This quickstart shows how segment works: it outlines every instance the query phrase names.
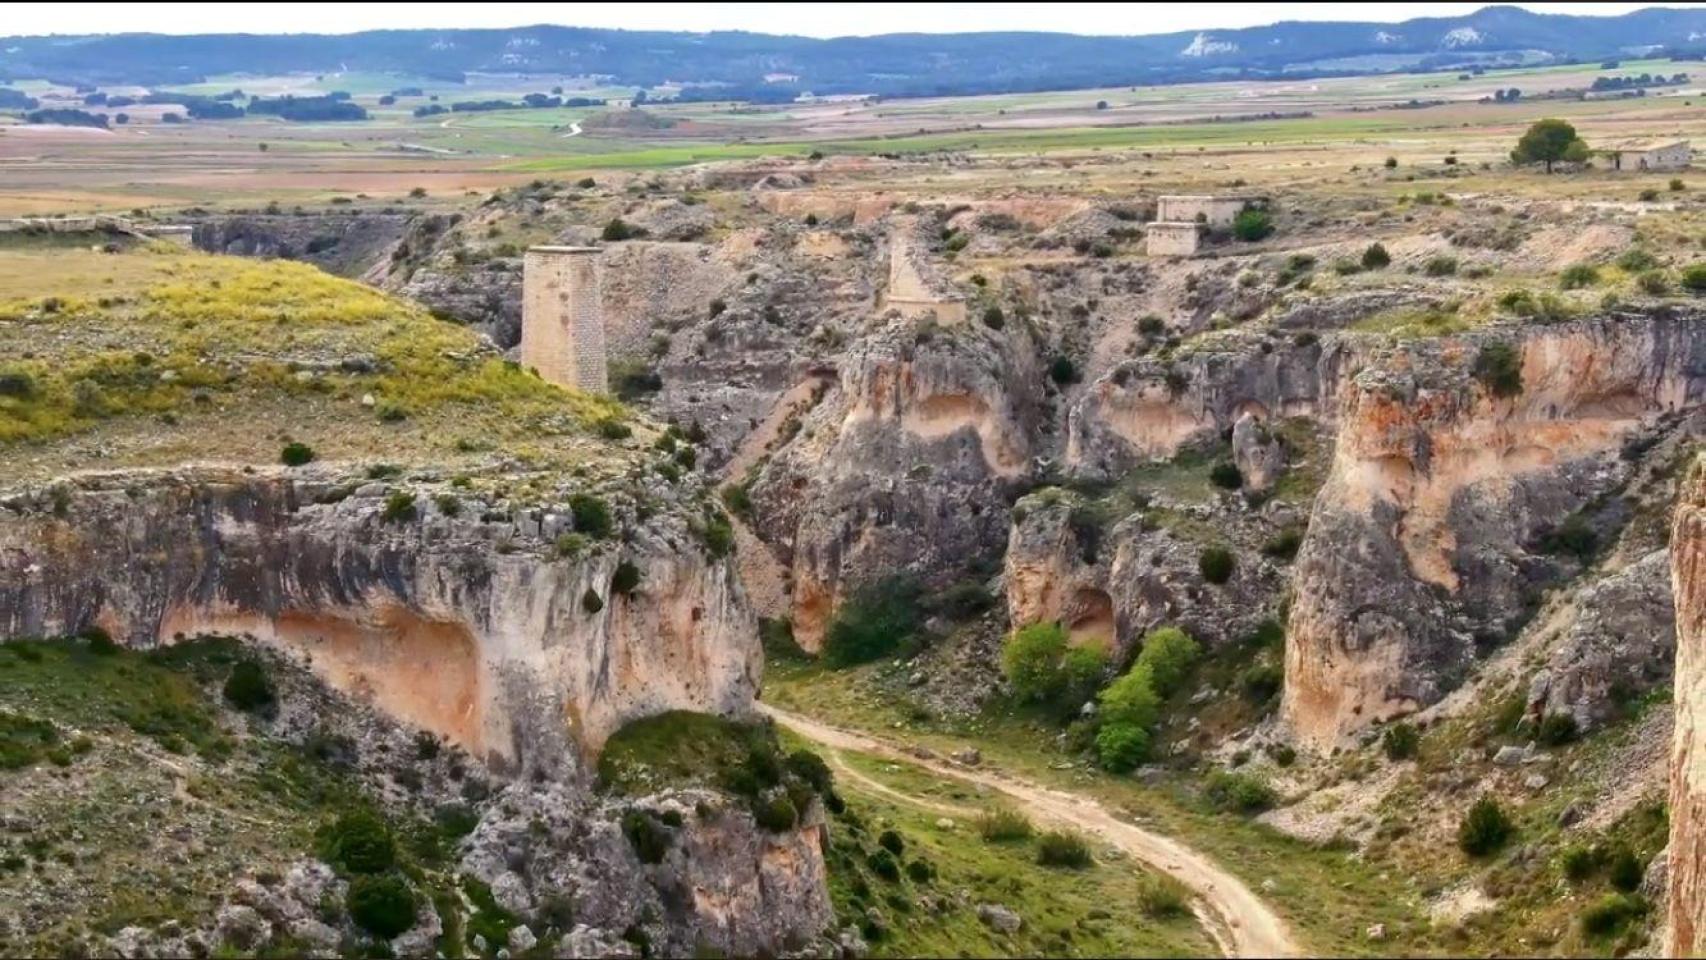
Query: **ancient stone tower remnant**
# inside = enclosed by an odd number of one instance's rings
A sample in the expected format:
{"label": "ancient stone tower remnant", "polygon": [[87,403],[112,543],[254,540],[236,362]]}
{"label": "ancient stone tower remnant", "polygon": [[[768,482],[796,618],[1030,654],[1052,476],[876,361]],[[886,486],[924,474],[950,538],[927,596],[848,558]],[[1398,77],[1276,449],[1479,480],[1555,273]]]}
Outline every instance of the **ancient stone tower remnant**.
{"label": "ancient stone tower remnant", "polygon": [[1263,197],[1238,195],[1217,196],[1201,195],[1171,195],[1158,198],[1156,221],[1146,227],[1146,252],[1151,256],[1191,256],[1197,253],[1206,230],[1229,228],[1240,212],[1251,207],[1259,207],[1267,203]]}
{"label": "ancient stone tower remnant", "polygon": [[545,381],[585,392],[601,394],[609,391],[607,359],[600,293],[598,247],[536,246],[527,251],[524,260],[523,318],[520,348],[520,363],[537,371]]}

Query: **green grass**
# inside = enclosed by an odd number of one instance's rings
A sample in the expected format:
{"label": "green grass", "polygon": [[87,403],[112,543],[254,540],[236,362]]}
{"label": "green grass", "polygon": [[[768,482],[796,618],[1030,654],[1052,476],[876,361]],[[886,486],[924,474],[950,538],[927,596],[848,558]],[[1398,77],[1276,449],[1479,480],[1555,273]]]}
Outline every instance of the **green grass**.
{"label": "green grass", "polygon": [[[1210,956],[1215,949],[1188,912],[1150,916],[1139,909],[1165,881],[1126,860],[1108,856],[1084,870],[1054,869],[1037,864],[1037,840],[1027,837],[992,843],[981,838],[976,825],[976,811],[995,809],[972,787],[936,779],[913,768],[849,752],[842,758],[859,773],[904,794],[966,810],[971,816],[954,816],[899,801],[841,772],[835,788],[847,801],[851,815],[831,818],[829,859],[832,897],[840,923],[861,926],[872,909],[881,919],[883,933],[873,939],[865,929],[875,957],[957,956],[966,957],[1054,956],[1061,957]],[[905,842],[900,862],[927,862],[935,878],[920,883],[903,869],[900,881],[885,880],[869,866],[881,832],[893,829]],[[1000,934],[978,919],[976,906],[983,903],[1005,905],[1025,921],[1018,933]],[[962,905],[956,898],[960,890],[970,895]],[[804,742],[784,732],[785,743]],[[927,900],[941,905],[930,910]]]}
{"label": "green grass", "polygon": [[765,726],[739,723],[714,715],[684,711],[672,711],[629,723],[607,740],[598,762],[599,779],[604,786],[622,794],[643,795],[667,787],[696,786],[718,786],[725,773],[740,766],[754,749],[768,746],[771,734]]}

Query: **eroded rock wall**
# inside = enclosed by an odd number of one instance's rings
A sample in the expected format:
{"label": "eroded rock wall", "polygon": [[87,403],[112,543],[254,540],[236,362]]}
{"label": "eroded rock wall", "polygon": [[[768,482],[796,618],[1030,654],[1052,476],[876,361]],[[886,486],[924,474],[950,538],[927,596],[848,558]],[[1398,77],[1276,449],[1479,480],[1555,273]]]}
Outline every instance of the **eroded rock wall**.
{"label": "eroded rock wall", "polygon": [[[1692,429],[1686,419],[1706,394],[1706,329],[1692,312],[1659,310],[1649,314],[1611,316],[1559,325],[1394,346],[1347,381],[1339,400],[1337,445],[1331,472],[1318,497],[1297,565],[1288,633],[1284,716],[1300,740],[1326,746],[1369,724],[1431,704],[1459,682],[1477,656],[1515,631],[1538,603],[1540,589],[1575,570],[1536,543],[1570,516],[1627,484],[1636,465],[1620,455],[1624,442],[1652,429]],[[1516,352],[1524,388],[1515,396],[1498,397],[1469,373],[1484,345],[1507,341]]]}
{"label": "eroded rock wall", "polygon": [[1675,717],[1669,799],[1668,935],[1665,956],[1696,957],[1706,951],[1706,855],[1706,458],[1697,460],[1679,495],[1670,538],[1671,568],[1676,604],[1677,654],[1674,687]]}
{"label": "eroded rock wall", "polygon": [[[682,519],[665,513],[629,529],[625,540],[559,559],[552,544],[571,528],[567,516],[513,516],[467,498],[450,517],[424,491],[416,500],[417,519],[387,522],[388,487],[209,469],[82,477],[52,489],[23,491],[0,500],[0,636],[55,635],[100,626],[124,644],[147,647],[200,633],[244,634],[304,658],[333,686],[370,700],[390,715],[447,737],[498,768],[576,775],[612,732],[628,721],[674,708],[738,716],[749,712],[762,665],[754,623],[729,563],[709,559]],[[640,586],[629,596],[613,593],[610,578],[624,560],[641,570]]]}

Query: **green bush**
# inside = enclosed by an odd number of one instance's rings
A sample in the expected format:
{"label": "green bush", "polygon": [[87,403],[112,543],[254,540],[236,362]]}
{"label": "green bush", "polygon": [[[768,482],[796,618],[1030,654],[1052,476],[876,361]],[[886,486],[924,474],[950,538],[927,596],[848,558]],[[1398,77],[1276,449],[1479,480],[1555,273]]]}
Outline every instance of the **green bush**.
{"label": "green bush", "polygon": [[1390,760],[1396,762],[1415,758],[1419,752],[1421,735],[1415,726],[1406,722],[1398,722],[1387,727],[1382,733],[1381,744],[1385,756]]}
{"label": "green bush", "polygon": [[1670,292],[1670,284],[1664,273],[1658,270],[1649,270],[1637,275],[1635,279],[1637,288],[1642,292],[1651,296],[1664,296]]}
{"label": "green bush", "polygon": [[1110,723],[1104,722],[1096,734],[1095,743],[1098,762],[1105,769],[1114,773],[1127,773],[1148,759],[1151,743],[1151,737],[1147,730],[1130,723]]}
{"label": "green bush", "polygon": [[1559,526],[1547,532],[1541,537],[1539,546],[1543,552],[1553,555],[1571,555],[1584,562],[1592,558],[1598,546],[1598,535],[1586,518],[1577,513],[1565,519]]}
{"label": "green bush", "polygon": [[1243,477],[1238,467],[1232,461],[1222,461],[1215,464],[1210,470],[1209,479],[1216,486],[1229,490],[1236,490],[1241,488],[1243,483]]}
{"label": "green bush", "polygon": [[37,395],[38,389],[35,379],[28,372],[20,371],[2,371],[0,375],[0,397],[6,397],[23,400],[28,400]]}
{"label": "green bush", "polygon": [[1471,807],[1460,824],[1458,832],[1458,844],[1461,850],[1472,857],[1480,857],[1492,854],[1504,846],[1514,832],[1514,826],[1500,804],[1491,795],[1483,795]]}
{"label": "green bush", "polygon": [[280,459],[282,464],[289,467],[295,467],[305,465],[315,460],[315,453],[312,448],[305,444],[298,442],[292,442],[285,445],[282,449]]}
{"label": "green bush", "polygon": [[992,304],[985,309],[982,316],[982,322],[991,329],[1000,330],[1004,328],[1005,322],[1005,316],[1000,306]]}
{"label": "green bush", "polygon": [[793,829],[798,821],[798,812],[793,802],[785,794],[778,794],[766,800],[761,800],[754,805],[754,819],[760,827],[768,831],[778,833]]}
{"label": "green bush", "polygon": [[1071,358],[1064,355],[1059,355],[1051,362],[1049,373],[1050,378],[1058,385],[1064,386],[1076,382],[1078,378],[1076,367]]}
{"label": "green bush", "polygon": [[233,707],[244,712],[255,713],[271,707],[276,701],[275,691],[264,669],[258,662],[246,659],[236,662],[223,687],[223,696]]}
{"label": "green bush", "polygon": [[1255,242],[1266,238],[1274,232],[1271,216],[1265,210],[1247,209],[1240,212],[1233,221],[1232,232],[1238,240],[1246,242]]}
{"label": "green bush", "polygon": [[1706,294],[1706,262],[1691,264],[1683,269],[1681,276],[1681,284],[1683,288],[1694,294]]}
{"label": "green bush", "polygon": [[572,494],[568,500],[575,531],[593,539],[604,539],[610,536],[614,528],[611,512],[607,503],[600,498],[589,494]]}
{"label": "green bush", "polygon": [[610,587],[611,593],[615,595],[629,595],[637,588],[641,580],[641,573],[638,567],[630,561],[624,559],[617,566],[612,576]]}
{"label": "green bush", "polygon": [[1543,716],[1536,730],[1536,740],[1541,744],[1547,746],[1559,746],[1567,744],[1577,739],[1579,732],[1577,723],[1573,715],[1568,713],[1550,713]]}
{"label": "green bush", "polygon": [[1211,807],[1219,811],[1246,814],[1255,814],[1270,808],[1276,800],[1274,792],[1267,783],[1250,775],[1224,771],[1217,771],[1208,777],[1204,787],[1204,797]]}
{"label": "green bush", "polygon": [[1502,398],[1519,395],[1523,389],[1521,358],[1512,344],[1496,341],[1482,345],[1472,367],[1473,374],[1493,396]]}
{"label": "green bush", "polygon": [[932,864],[925,860],[919,859],[908,862],[906,868],[906,875],[916,884],[928,884],[936,878],[936,871]]}
{"label": "green bush", "polygon": [[1565,269],[1560,275],[1559,286],[1565,290],[1574,290],[1594,286],[1599,282],[1600,278],[1597,268],[1589,264],[1576,264]]}
{"label": "green bush", "polygon": [[899,882],[901,878],[900,866],[893,853],[886,849],[879,849],[869,854],[866,860],[866,865],[877,877],[891,883]]}
{"label": "green bush", "polygon": [[823,661],[831,667],[846,667],[875,660],[900,650],[913,639],[919,628],[920,615],[919,602],[920,591],[916,583],[906,578],[889,578],[856,590],[838,609],[825,635],[823,647]]}
{"label": "green bush", "polygon": [[1092,865],[1093,861],[1089,844],[1081,835],[1066,831],[1046,832],[1038,838],[1036,862],[1043,866],[1073,869],[1085,869]]}
{"label": "green bush", "polygon": [[799,749],[788,755],[784,763],[786,770],[807,784],[820,795],[830,792],[833,788],[833,774],[829,766],[818,754],[806,749]]}
{"label": "green bush", "polygon": [[1153,690],[1162,699],[1169,697],[1178,690],[1201,653],[1200,644],[1178,627],[1164,627],[1151,632],[1143,638],[1141,650],[1135,662],[1137,667],[1148,670]]}
{"label": "green bush", "polygon": [[1573,883],[1581,883],[1593,875],[1599,868],[1603,861],[1603,851],[1597,847],[1585,845],[1574,845],[1563,849],[1558,858],[1560,870],[1566,879]]}
{"label": "green bush", "polygon": [[606,241],[617,242],[628,240],[636,236],[638,232],[619,217],[610,220],[603,228],[601,232],[601,238]]}
{"label": "green bush", "polygon": [[411,929],[415,924],[417,907],[414,895],[404,880],[396,875],[358,876],[350,884],[346,899],[350,917],[358,926],[381,939],[391,939]]}
{"label": "green bush", "polygon": [[1256,663],[1246,668],[1239,674],[1239,686],[1244,698],[1257,705],[1268,702],[1283,688],[1283,669],[1279,664],[1265,663]]}
{"label": "green bush", "polygon": [[405,491],[394,491],[387,499],[381,514],[381,520],[385,523],[401,523],[413,521],[417,515],[416,497],[412,493]]}
{"label": "green bush", "polygon": [[1614,888],[1627,893],[1632,893],[1639,889],[1644,879],[1645,872],[1642,864],[1632,851],[1625,847],[1619,847],[1611,856],[1608,866],[1608,880]]}
{"label": "green bush", "polygon": [[1155,691],[1152,679],[1147,668],[1135,664],[1132,669],[1111,683],[1099,694],[1100,716],[1104,726],[1122,724],[1133,726],[1146,731],[1154,727],[1160,716],[1161,700]]}
{"label": "green bush", "polygon": [[356,810],[343,815],[320,831],[319,848],[322,859],[350,874],[378,874],[390,870],[396,862],[395,840],[387,824],[370,810]]}
{"label": "green bush", "polygon": [[1659,265],[1657,259],[1648,251],[1638,248],[1634,248],[1626,251],[1617,258],[1615,262],[1620,269],[1630,273],[1636,273],[1654,268]]}
{"label": "green bush", "polygon": [[598,421],[596,427],[597,433],[601,438],[613,441],[627,439],[632,436],[632,427],[618,419],[612,418],[605,418]]}
{"label": "green bush", "polygon": [[1145,877],[1138,891],[1137,901],[1140,912],[1151,919],[1162,920],[1187,916],[1190,912],[1191,895],[1189,889],[1179,881],[1160,873]]}
{"label": "green bush", "polygon": [[584,593],[582,599],[582,608],[589,614],[597,614],[604,608],[604,602],[595,589],[588,587]]}
{"label": "green bush", "polygon": [[1270,537],[1261,547],[1261,551],[1264,555],[1277,560],[1290,561],[1296,557],[1304,538],[1305,529],[1295,526],[1289,526]]}
{"label": "green bush", "polygon": [[1685,190],[1686,186],[1683,180],[1679,178],[1672,178],[1668,184],[1668,189],[1673,192],[1681,192]]}
{"label": "green bush", "polygon": [[997,843],[1023,841],[1030,838],[1033,832],[1032,824],[1022,812],[1009,807],[1002,806],[990,809],[979,816],[976,824],[979,835],[987,842]]}
{"label": "green bush", "polygon": [[1455,257],[1440,255],[1431,258],[1424,263],[1423,268],[1424,274],[1431,277],[1437,277],[1450,276],[1456,274],[1458,269],[1458,262]]}
{"label": "green bush", "polygon": [[727,484],[721,488],[720,497],[725,507],[732,513],[743,518],[752,518],[754,509],[749,488],[743,484]]}
{"label": "green bush", "polygon": [[1643,898],[1626,893],[1608,893],[1583,910],[1580,919],[1581,931],[1590,938],[1609,938],[1620,933],[1633,922],[1639,920],[1647,914],[1649,906]]}
{"label": "green bush", "polygon": [[1068,647],[1068,632],[1057,623],[1038,623],[1016,630],[1003,645],[1001,661],[1003,673],[1016,696],[1022,700],[1037,702],[1050,702],[1060,695],[1063,680],[1060,662]]}
{"label": "green bush", "polygon": [[1199,556],[1199,571],[1206,582],[1213,584],[1223,584],[1230,580],[1236,565],[1234,555],[1228,550],[1221,547],[1208,547],[1203,549]]}
{"label": "green bush", "polygon": [[719,559],[727,556],[735,549],[735,538],[733,526],[728,517],[715,509],[707,511],[702,533],[702,537],[707,551],[712,558]]}
{"label": "green bush", "polygon": [[879,834],[878,845],[898,857],[904,853],[905,847],[905,840],[896,830],[888,829]]}
{"label": "green bush", "polygon": [[1391,262],[1390,254],[1380,242],[1371,243],[1363,252],[1360,261],[1362,268],[1370,270],[1386,268]]}
{"label": "green bush", "polygon": [[642,864],[657,864],[662,862],[671,845],[672,839],[670,832],[651,817],[649,813],[638,810],[630,810],[623,815],[621,829]]}

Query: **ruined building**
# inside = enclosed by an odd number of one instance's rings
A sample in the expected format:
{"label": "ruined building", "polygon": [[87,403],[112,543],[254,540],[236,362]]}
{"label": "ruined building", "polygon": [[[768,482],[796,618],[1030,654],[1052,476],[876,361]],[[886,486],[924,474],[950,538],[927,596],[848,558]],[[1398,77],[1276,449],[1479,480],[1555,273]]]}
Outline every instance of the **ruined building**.
{"label": "ruined building", "polygon": [[1197,195],[1171,195],[1158,198],[1156,219],[1146,229],[1146,252],[1151,256],[1193,256],[1198,250],[1206,229],[1230,227],[1240,212],[1247,208],[1264,204],[1264,198],[1239,195],[1219,196]]}
{"label": "ruined building", "polygon": [[519,360],[549,382],[588,393],[609,392],[607,356],[602,316],[597,247],[539,246],[528,249],[524,262],[523,316]]}

